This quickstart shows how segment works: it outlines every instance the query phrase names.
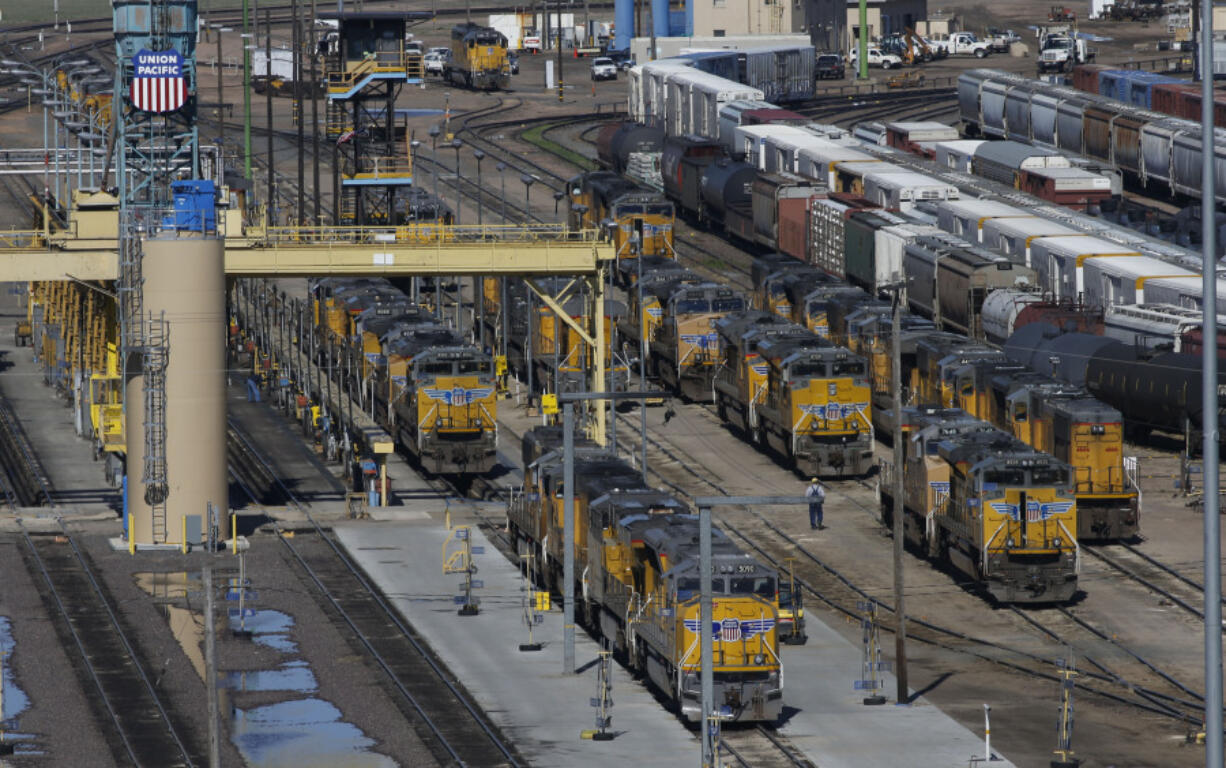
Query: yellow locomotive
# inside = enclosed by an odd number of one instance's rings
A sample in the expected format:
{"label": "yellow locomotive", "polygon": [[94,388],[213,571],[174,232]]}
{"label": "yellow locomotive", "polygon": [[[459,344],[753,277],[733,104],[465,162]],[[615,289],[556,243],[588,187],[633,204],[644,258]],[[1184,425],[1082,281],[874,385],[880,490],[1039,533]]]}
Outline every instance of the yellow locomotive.
{"label": "yellow locomotive", "polygon": [[627,284],[633,281],[633,274],[638,268],[631,262],[623,264],[624,259],[633,259],[639,256],[660,256],[675,260],[674,241],[675,205],[658,192],[645,188],[610,171],[590,171],[568,181],[569,213],[569,226],[573,229],[597,228],[610,223],[620,279]]}
{"label": "yellow locomotive", "polygon": [[489,355],[467,343],[452,329],[436,321],[429,313],[384,279],[326,279],[312,282],[313,308],[316,326],[318,362],[337,372],[336,387],[346,378],[348,388],[370,411],[377,422],[428,471],[449,474],[480,474],[496,465],[497,411],[493,364]]}
{"label": "yellow locomotive", "polygon": [[718,341],[713,328],[716,321],[728,314],[743,311],[747,303],[742,295],[725,285],[706,281],[688,270],[669,268],[644,276],[642,283],[627,291],[631,302],[630,312],[619,326],[622,333],[635,348],[627,353],[637,352],[642,342],[641,333],[646,335],[649,369],[662,385],[693,401],[707,401],[711,398],[713,378],[719,363]]}
{"label": "yellow locomotive", "polygon": [[947,562],[985,588],[992,597],[1002,602],[1058,603],[1070,600],[1076,592],[1080,562],[1077,536],[1077,509],[1070,466],[958,409],[908,408],[903,412],[908,434],[900,450],[902,467],[885,461],[879,486],[885,519],[893,520],[894,471],[903,471],[905,526],[907,538],[931,558]]}
{"label": "yellow locomotive", "polygon": [[714,384],[716,404],[721,419],[745,433],[754,444],[775,454],[804,475],[845,476],[866,474],[872,466],[873,441],[872,412],[867,366],[865,359],[767,311],[751,310],[730,314],[715,323],[722,355]]}
{"label": "yellow locomotive", "polygon": [[455,25],[451,32],[451,57],[444,65],[442,75],[445,80],[459,86],[488,90],[509,88],[511,74],[507,38],[495,29],[468,22]]}
{"label": "yellow locomotive", "polygon": [[[665,492],[644,487],[639,471],[588,441],[577,438],[574,473],[575,522],[574,541],[578,617],[590,630],[609,639],[620,657],[678,705],[682,715],[693,722],[701,716],[698,520],[680,500]],[[715,705],[734,721],[777,721],[783,708],[782,665],[779,653],[779,586],[776,572],[754,560],[717,529],[713,531],[714,655]],[[518,552],[531,555],[536,577],[551,587],[562,588],[563,537],[562,432],[556,427],[537,427],[524,436],[525,488],[508,512],[508,523]]]}
{"label": "yellow locomotive", "polygon": [[919,342],[915,373],[923,401],[959,408],[1007,432],[1037,450],[1047,453],[1071,466],[1077,504],[1078,540],[1110,540],[1133,537],[1139,533],[1139,492],[1124,468],[1123,419],[1118,410],[1097,400],[1081,387],[1057,382],[1007,358],[1001,351],[966,339],[937,334]]}

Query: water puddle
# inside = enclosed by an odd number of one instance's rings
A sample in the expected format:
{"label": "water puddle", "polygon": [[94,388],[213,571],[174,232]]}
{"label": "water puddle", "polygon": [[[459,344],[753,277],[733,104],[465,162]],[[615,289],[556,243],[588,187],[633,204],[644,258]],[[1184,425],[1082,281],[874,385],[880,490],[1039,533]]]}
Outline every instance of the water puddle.
{"label": "water puddle", "polygon": [[0,679],[0,729],[8,730],[16,727],[16,717],[29,707],[29,700],[26,694],[17,686],[12,669],[12,655],[16,646],[12,636],[10,620],[6,617],[0,615],[0,665],[2,672]]}
{"label": "water puddle", "polygon": [[12,665],[12,658],[15,648],[10,619],[0,615],[0,736],[5,744],[13,746],[13,756],[36,756],[44,754],[35,744],[37,735],[13,732],[18,724],[18,716],[29,708],[30,702],[24,691],[17,685]]}
{"label": "water puddle", "polygon": [[342,721],[340,711],[330,703],[316,698],[310,698],[279,703],[245,710],[236,708],[232,729],[233,740],[248,765],[254,768],[268,768],[293,765],[297,768],[328,768],[341,765],[351,768],[394,768],[397,764],[389,757],[368,751],[375,743],[355,726]]}
{"label": "water puddle", "polygon": [[[341,711],[329,702],[312,696],[246,709],[230,706],[234,716],[231,737],[249,767],[256,768],[321,768],[342,765],[348,768],[396,768],[397,762],[386,756],[370,751],[376,744],[356,726],[341,719]],[[216,582],[219,590],[217,616],[222,632],[244,633],[250,641],[292,657],[271,669],[224,672],[224,684],[232,700],[245,693],[285,693],[289,695],[311,695],[319,690],[318,682],[308,662],[295,657],[300,649],[291,636],[296,621],[289,614],[247,603],[240,614],[239,603],[222,597],[221,590],[226,581]],[[202,681],[206,678],[203,655],[203,586],[200,572],[146,572],[134,574],[136,584],[156,601],[173,634]],[[240,639],[223,638],[222,642],[246,642]]]}
{"label": "water puddle", "polygon": [[313,693],[319,689],[316,680],[306,661],[298,660],[285,663],[272,670],[243,671],[226,673],[226,686],[233,690],[245,692],[260,691],[289,691],[303,693]]}
{"label": "water puddle", "polygon": [[280,611],[265,609],[257,609],[254,614],[246,617],[240,622],[240,617],[232,616],[229,620],[231,630],[243,630],[251,634],[254,642],[284,653],[297,653],[297,643],[290,638],[290,631],[294,624],[292,617]]}

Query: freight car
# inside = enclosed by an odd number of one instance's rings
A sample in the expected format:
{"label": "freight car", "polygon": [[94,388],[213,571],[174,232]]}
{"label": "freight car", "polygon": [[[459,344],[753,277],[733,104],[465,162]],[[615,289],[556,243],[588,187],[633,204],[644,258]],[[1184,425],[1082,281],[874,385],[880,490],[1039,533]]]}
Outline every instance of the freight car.
{"label": "freight car", "polygon": [[[1058,379],[1081,385],[1101,401],[1119,410],[1123,416],[1128,439],[1142,440],[1154,431],[1194,436],[1199,434],[1203,411],[1202,392],[1202,363],[1200,355],[1171,352],[1153,352],[1106,337],[1062,332],[1058,328],[1045,324],[1033,324],[1016,332],[1005,345],[1005,351],[1011,358]],[[1226,410],[1220,410],[1217,418],[1219,434],[1226,434]],[[1226,372],[1219,371],[1218,382],[1219,392],[1226,386]],[[1190,442],[1189,449],[1198,444],[1195,436]]]}
{"label": "freight car", "polygon": [[[508,510],[508,527],[518,552],[535,555],[531,561],[538,581],[561,591],[563,546],[573,545],[576,567],[577,616],[592,632],[607,639],[631,669],[649,679],[691,722],[701,717],[698,520],[683,503],[667,493],[645,487],[639,472],[618,458],[582,440],[577,440],[574,468],[575,535],[572,543],[563,537],[563,464],[560,450],[562,435],[556,427],[537,427],[524,435],[525,489]],[[735,721],[775,722],[783,711],[783,677],[778,645],[779,589],[777,573],[743,552],[717,528],[712,533],[715,646],[715,703]]]}
{"label": "freight car", "polygon": [[[1004,137],[1017,141],[1052,146],[1115,166],[1140,186],[1194,199],[1201,194],[1201,127],[1195,122],[1154,112],[1116,100],[992,70],[978,68],[959,75],[958,90],[961,117],[968,133]],[[1214,192],[1218,203],[1226,202],[1226,134],[1214,141]],[[1018,116],[1010,123],[1009,114]]]}
{"label": "freight car", "polygon": [[1076,594],[1080,561],[1076,533],[1076,506],[1069,466],[960,410],[909,408],[903,412],[908,436],[901,447],[901,465],[884,461],[879,485],[883,515],[889,525],[893,515],[893,472],[903,471],[905,530],[907,540],[931,559],[945,561],[974,581],[994,599],[1006,603],[1064,603]]}
{"label": "freight car", "polygon": [[508,42],[506,36],[494,29],[469,22],[455,25],[451,31],[451,58],[443,64],[443,79],[456,85],[486,90],[507,89],[510,84],[511,69],[508,57]]}
{"label": "freight car", "polygon": [[663,147],[664,133],[662,129],[631,122],[613,123],[604,125],[597,135],[596,143],[598,160],[604,168],[618,174],[624,174],[629,170],[633,156],[638,155],[659,157]]}
{"label": "freight car", "polygon": [[491,356],[466,343],[454,330],[437,322],[385,280],[326,279],[313,282],[311,287],[320,361],[345,373],[364,408],[369,408],[376,421],[428,471],[443,474],[473,475],[488,472],[496,463],[497,416],[493,364]]}
{"label": "freight car", "polygon": [[863,476],[872,465],[873,435],[867,365],[864,359],[768,312],[753,310],[730,314],[716,323],[722,357],[714,382],[717,411],[721,420],[739,430],[748,440],[806,476]]}

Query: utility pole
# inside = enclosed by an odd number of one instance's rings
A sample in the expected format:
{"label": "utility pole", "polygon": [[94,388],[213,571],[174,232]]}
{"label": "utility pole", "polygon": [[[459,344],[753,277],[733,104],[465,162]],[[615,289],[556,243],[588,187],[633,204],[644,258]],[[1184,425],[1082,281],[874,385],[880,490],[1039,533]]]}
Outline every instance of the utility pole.
{"label": "utility pole", "polygon": [[312,160],[313,188],[313,219],[316,226],[322,225],[321,216],[320,187],[320,135],[318,115],[318,98],[319,94],[318,81],[318,43],[315,22],[317,15],[316,0],[311,0],[310,48],[311,88]]}
{"label": "utility pole", "polygon": [[859,23],[858,46],[858,80],[868,80],[867,46],[868,34],[867,29],[868,25],[867,12],[867,0],[859,0]]}
{"label": "utility pole", "polygon": [[902,430],[901,357],[901,306],[904,283],[900,282],[893,287],[891,388],[893,393],[893,450],[894,456],[892,521],[893,525],[894,593],[896,622],[895,645],[895,666],[897,685],[897,703],[909,703],[906,656],[906,623],[903,570],[904,538],[903,467],[904,449]]}
{"label": "utility pole", "polygon": [[297,126],[297,192],[296,225],[302,227],[305,217],[305,152],[304,117],[302,105],[302,78],[304,69],[302,59],[302,42],[303,38],[301,22],[300,0],[292,0],[293,35],[292,33],[294,86],[293,90],[294,108],[294,116]]}
{"label": "utility pole", "polygon": [[215,636],[214,614],[215,608],[211,565],[205,565],[203,571],[203,586],[205,594],[205,625],[204,630],[206,666],[205,676],[208,713],[209,768],[220,768],[220,732],[218,720],[219,708],[217,692]]}
{"label": "utility pole", "polygon": [[218,117],[218,141],[221,165],[224,170],[225,115],[224,110],[224,97],[222,53],[222,33],[223,25],[214,25],[214,31],[216,35],[217,50],[216,73],[217,77]]}
{"label": "utility pole", "polygon": [[563,103],[563,63],[562,48],[563,44],[561,4],[559,1],[557,8],[558,33],[556,42],[557,44],[557,95],[559,103]]}
{"label": "utility pole", "polygon": [[[1221,604],[1221,556],[1219,506],[1218,396],[1217,323],[1217,308],[1215,300],[1202,301],[1204,343],[1203,347],[1202,412],[1203,449],[1204,627],[1205,723],[1206,765],[1215,768],[1223,764],[1223,718]],[[1203,272],[1203,297],[1216,296],[1216,240],[1214,140],[1214,107],[1213,26],[1214,2],[1202,0],[1200,11],[1200,40],[1199,47],[1202,81],[1201,127],[1202,133],[1201,219]]]}
{"label": "utility pole", "polygon": [[268,166],[267,175],[267,194],[266,203],[268,224],[273,224],[275,220],[274,179],[273,128],[273,101],[271,85],[272,54],[271,37],[271,12],[268,8],[264,11],[266,37],[265,41],[266,67],[265,77],[266,105],[267,150],[266,161]]}
{"label": "utility pole", "polygon": [[711,506],[699,506],[700,590],[700,632],[701,696],[702,768],[713,768],[715,764],[714,748],[711,719],[714,715],[713,670],[713,648],[712,549]]}
{"label": "utility pole", "polygon": [[254,39],[250,30],[249,7],[249,0],[243,0],[242,6],[243,16],[243,24],[241,37],[243,44],[243,88],[244,110],[244,178],[249,182],[253,180],[252,167],[252,147],[251,140],[252,118],[251,91],[251,47]]}
{"label": "utility pole", "polygon": [[563,480],[564,502],[563,546],[564,552],[563,593],[564,626],[563,673],[569,675],[575,672],[574,588],[574,434],[574,402],[566,401],[563,406],[564,472]]}

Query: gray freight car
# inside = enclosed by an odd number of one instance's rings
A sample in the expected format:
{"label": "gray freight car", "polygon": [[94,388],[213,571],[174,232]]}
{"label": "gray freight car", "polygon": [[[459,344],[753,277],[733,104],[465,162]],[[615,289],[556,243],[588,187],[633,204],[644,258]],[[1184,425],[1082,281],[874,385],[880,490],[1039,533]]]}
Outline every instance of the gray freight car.
{"label": "gray freight car", "polygon": [[1034,283],[1033,271],[985,249],[952,236],[925,236],[906,246],[903,259],[905,273],[910,277],[906,294],[911,310],[933,319],[941,328],[952,329],[973,337],[981,337],[980,316],[984,300],[994,289],[1015,288]]}

